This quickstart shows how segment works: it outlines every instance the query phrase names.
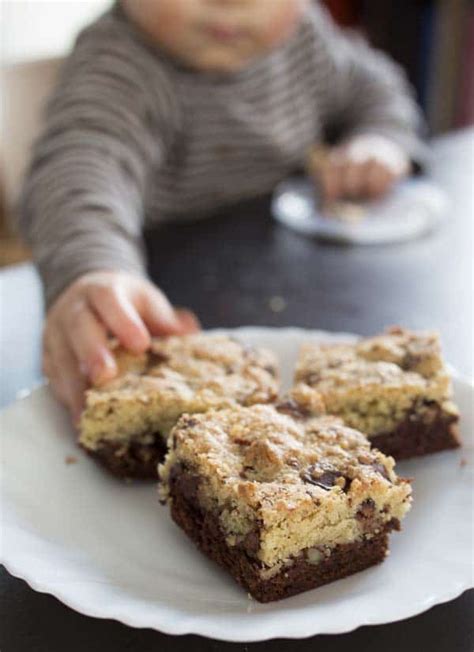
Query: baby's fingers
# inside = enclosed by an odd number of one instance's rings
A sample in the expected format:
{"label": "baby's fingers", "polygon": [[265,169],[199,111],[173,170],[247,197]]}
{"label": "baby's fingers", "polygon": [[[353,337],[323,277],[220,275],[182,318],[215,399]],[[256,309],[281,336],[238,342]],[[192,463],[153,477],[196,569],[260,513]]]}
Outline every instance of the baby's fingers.
{"label": "baby's fingers", "polygon": [[45,373],[49,379],[53,391],[58,398],[69,410],[75,423],[79,420],[84,401],[84,395],[86,388],[86,383],[79,370],[78,365],[73,353],[68,347],[66,342],[58,331],[54,331],[47,340],[43,363],[43,368]]}
{"label": "baby's fingers", "polygon": [[180,308],[176,308],[175,311],[177,318],[179,321],[183,330],[183,334],[190,334],[198,332],[201,330],[201,325],[199,320],[197,316],[191,311],[186,309]]}
{"label": "baby's fingers", "polygon": [[375,161],[371,161],[367,177],[367,194],[371,197],[375,198],[380,197],[388,193],[396,180],[397,176],[385,166]]}
{"label": "baby's fingers", "polygon": [[91,305],[110,333],[118,338],[122,345],[129,350],[136,353],[140,353],[146,350],[150,344],[150,335],[137,310],[130,299],[121,289],[109,286],[95,288],[88,294]]}
{"label": "baby's fingers", "polygon": [[343,166],[335,162],[328,162],[318,171],[317,184],[321,193],[323,203],[330,203],[340,198],[343,191]]}
{"label": "baby's fingers", "polygon": [[79,364],[79,369],[94,383],[102,383],[113,378],[117,372],[117,366],[115,360],[108,347],[106,330],[89,307],[85,301],[80,301],[75,308],[69,311],[65,318],[65,326],[63,330],[67,335],[70,346]]}
{"label": "baby's fingers", "polygon": [[366,197],[367,165],[348,161],[345,165],[343,170],[342,189],[341,197],[345,199],[360,199]]}
{"label": "baby's fingers", "polygon": [[190,331],[191,314],[187,310],[185,320],[180,319],[164,294],[157,288],[150,284],[145,287],[141,293],[139,299],[139,310],[149,330],[152,335],[180,335],[200,329],[195,327],[198,324],[197,319],[193,320],[192,327]]}

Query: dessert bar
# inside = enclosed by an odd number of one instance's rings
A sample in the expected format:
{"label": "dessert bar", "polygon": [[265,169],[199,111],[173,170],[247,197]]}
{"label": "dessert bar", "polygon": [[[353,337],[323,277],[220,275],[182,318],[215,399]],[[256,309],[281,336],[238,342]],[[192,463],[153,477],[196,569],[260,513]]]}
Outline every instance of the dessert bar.
{"label": "dessert bar", "polygon": [[431,332],[415,332],[395,327],[383,334],[353,343],[321,344],[306,344],[301,349],[295,376],[295,383],[305,383],[316,390],[322,397],[328,413],[340,416],[347,425],[358,429],[368,436],[373,446],[398,459],[459,447],[458,428],[458,411],[452,400],[451,379],[441,355],[439,336]]}
{"label": "dessert bar", "polygon": [[157,462],[164,458],[168,433],[182,414],[204,412],[209,409],[226,408],[236,405],[249,405],[274,401],[278,391],[278,376],[276,360],[270,352],[245,346],[228,336],[199,334],[190,336],[155,339],[149,351],[141,355],[132,355],[117,346],[114,351],[119,367],[119,374],[114,380],[100,387],[95,387],[87,392],[85,409],[81,418],[79,443],[91,454],[116,475],[127,478],[157,478]]}
{"label": "dessert bar", "polygon": [[337,417],[321,415],[322,405],[313,391],[301,387],[294,390],[292,395],[277,406],[264,405],[232,408],[203,414],[183,415],[170,435],[170,449],[160,471],[162,501],[169,503],[173,519],[205,554],[225,568],[253,597],[262,602],[281,599],[344,577],[383,561],[388,552],[388,533],[399,528],[400,521],[410,507],[411,489],[409,482],[394,473],[394,460],[373,449],[365,436],[346,426]]}

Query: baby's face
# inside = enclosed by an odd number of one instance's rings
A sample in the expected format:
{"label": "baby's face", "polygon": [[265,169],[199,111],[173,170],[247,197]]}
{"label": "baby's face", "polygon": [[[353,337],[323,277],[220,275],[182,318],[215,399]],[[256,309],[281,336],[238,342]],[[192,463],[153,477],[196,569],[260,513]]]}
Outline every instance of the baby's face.
{"label": "baby's face", "polygon": [[155,43],[186,64],[198,70],[209,72],[235,72],[244,68],[254,60],[282,44],[293,32],[301,19],[304,7],[308,0],[122,0],[126,13]]}

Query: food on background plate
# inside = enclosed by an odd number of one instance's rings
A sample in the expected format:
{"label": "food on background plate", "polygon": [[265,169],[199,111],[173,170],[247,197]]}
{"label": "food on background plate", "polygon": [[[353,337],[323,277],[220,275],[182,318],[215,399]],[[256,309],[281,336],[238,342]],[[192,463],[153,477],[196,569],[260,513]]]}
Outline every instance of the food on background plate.
{"label": "food on background plate", "polygon": [[[319,200],[322,216],[329,219],[333,219],[347,224],[354,225],[366,219],[368,215],[367,202],[351,200],[342,198],[328,202],[320,198]],[[313,180],[317,179],[327,164],[330,153],[330,149],[324,146],[316,145],[309,150],[306,167],[309,175]]]}
{"label": "food on background plate", "polygon": [[324,415],[323,405],[317,394],[305,386],[294,388],[291,395],[275,406],[265,405],[241,407],[182,416],[170,435],[170,449],[160,471],[162,501],[169,503],[173,519],[204,553],[224,567],[257,601],[266,602],[281,599],[344,577],[383,561],[388,551],[388,533],[399,528],[401,520],[410,507],[411,489],[409,481],[398,477],[394,470],[394,460],[373,449],[364,435],[346,426],[338,417]]}

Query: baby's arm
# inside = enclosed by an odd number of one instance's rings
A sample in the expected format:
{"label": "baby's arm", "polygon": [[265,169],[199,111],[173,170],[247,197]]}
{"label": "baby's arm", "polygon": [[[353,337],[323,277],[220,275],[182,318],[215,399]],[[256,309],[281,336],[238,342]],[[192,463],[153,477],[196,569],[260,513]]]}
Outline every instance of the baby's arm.
{"label": "baby's arm", "polygon": [[83,34],[64,69],[57,89],[47,110],[45,129],[37,144],[24,190],[21,214],[22,227],[31,246],[44,283],[48,310],[44,335],[44,369],[58,395],[77,418],[84,387],[89,380],[97,382],[111,378],[116,372],[115,364],[107,349],[107,336],[114,335],[127,347],[138,352],[148,347],[150,334],[187,332],[196,328],[196,322],[187,315],[176,314],[163,294],[146,279],[141,244],[141,235],[147,178],[165,152],[170,126],[160,122],[164,116],[173,115],[165,82],[158,97],[147,90],[161,80],[147,77],[146,61],[133,50],[137,45],[114,24],[107,24],[106,19]]}
{"label": "baby's arm", "polygon": [[403,71],[384,55],[371,49],[361,39],[349,38],[336,28],[324,10],[316,7],[313,15],[319,66],[323,65],[327,76],[327,83],[322,100],[325,127],[337,133],[337,141],[318,174],[318,179],[328,200],[342,197],[378,196],[388,191],[397,180],[409,172],[411,159],[418,161],[424,157],[424,147],[416,134],[422,123],[421,116]]}

